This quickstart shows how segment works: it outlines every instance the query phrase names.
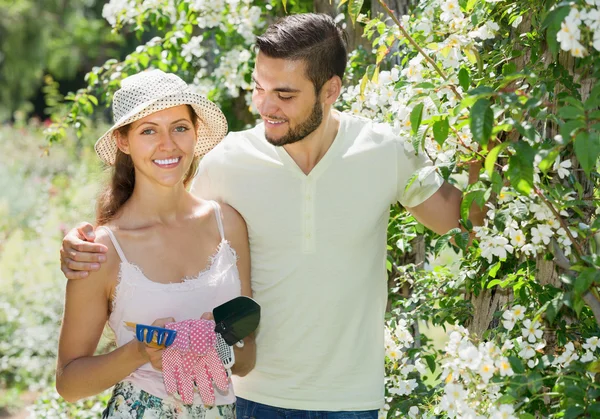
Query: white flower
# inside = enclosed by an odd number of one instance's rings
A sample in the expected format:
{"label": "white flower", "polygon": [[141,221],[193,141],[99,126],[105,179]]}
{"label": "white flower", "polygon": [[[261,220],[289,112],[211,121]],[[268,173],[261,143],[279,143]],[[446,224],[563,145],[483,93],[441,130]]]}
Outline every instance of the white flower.
{"label": "white flower", "polygon": [[513,330],[513,329],[515,325],[516,319],[513,312],[509,310],[508,310],[503,313],[503,321],[502,321],[504,328],[508,330],[509,331]]}
{"label": "white flower", "polygon": [[465,400],[467,394],[465,389],[461,384],[448,383],[445,387],[445,394],[449,401],[454,402],[460,402]]}
{"label": "white flower", "polygon": [[548,245],[553,234],[552,230],[551,230],[550,226],[541,224],[531,229],[532,241],[536,245],[542,243]]}
{"label": "white flower", "polygon": [[440,16],[440,19],[445,22],[449,22],[456,18],[462,18],[463,16],[459,5],[458,0],[448,0],[441,4],[441,8],[442,12]]}
{"label": "white flower", "polygon": [[594,336],[587,339],[586,338],[586,343],[582,345],[583,348],[591,351],[595,351],[599,346],[600,348],[600,338],[596,336]]}
{"label": "white flower", "polygon": [[587,56],[587,51],[585,47],[584,47],[577,41],[573,41],[570,51],[573,56],[576,57],[580,58],[585,56],[586,54]]}
{"label": "white flower", "polygon": [[488,358],[484,358],[481,363],[479,367],[478,372],[481,377],[486,384],[493,375],[494,375],[496,368],[492,360]]}
{"label": "white flower", "polygon": [[472,370],[476,370],[479,366],[482,359],[482,355],[477,348],[470,341],[465,340],[460,343],[458,350],[458,355],[464,366]]}
{"label": "white flower", "polygon": [[549,219],[553,217],[553,214],[551,210],[545,205],[540,205],[536,203],[531,203],[529,207],[529,210],[534,213],[533,218],[539,221],[543,221]]}
{"label": "white flower", "polygon": [[419,55],[409,61],[408,66],[401,71],[401,75],[405,77],[410,81],[419,82],[423,80],[423,76],[422,73],[424,68],[421,62],[423,58]]}
{"label": "white flower", "polygon": [[529,359],[534,357],[536,353],[535,349],[532,345],[527,342],[523,342],[521,346],[521,351],[519,352],[519,356],[524,359]]}
{"label": "white flower", "polygon": [[507,404],[503,404],[498,407],[493,407],[491,413],[490,419],[517,419],[517,418],[514,414],[514,408],[510,405]]}
{"label": "white flower", "polygon": [[393,346],[388,349],[386,349],[386,356],[392,360],[392,361],[396,361],[400,359],[402,357],[403,353],[397,346]]}
{"label": "white flower", "polygon": [[524,338],[525,338],[531,343],[535,343],[537,339],[540,339],[543,335],[543,331],[539,329],[541,325],[536,319],[533,323],[530,319],[525,319],[523,322],[522,334]]}
{"label": "white flower", "polygon": [[511,25],[513,28],[517,28],[522,21],[524,16],[520,15],[513,21]]}
{"label": "white flower", "polygon": [[410,418],[417,418],[419,413],[419,408],[416,406],[411,406],[408,413]]}
{"label": "white flower", "polygon": [[478,29],[469,33],[469,36],[473,38],[480,38],[481,40],[485,40],[494,38],[496,33],[499,29],[499,25],[492,21],[486,21],[484,25],[480,26]]}
{"label": "white flower", "polygon": [[507,357],[503,357],[499,359],[498,359],[495,364],[499,371],[501,376],[510,376],[514,375],[514,373],[510,364]]}
{"label": "white flower", "polygon": [[586,351],[584,354],[584,355],[581,356],[580,361],[585,363],[593,361],[595,358],[594,354],[590,351]]}
{"label": "white flower", "polygon": [[512,309],[513,314],[517,320],[523,320],[526,310],[523,306],[519,305],[515,305]]}
{"label": "white flower", "polygon": [[515,247],[519,247],[519,248],[525,245],[526,243],[525,234],[519,229],[511,231],[510,237],[511,239],[511,244]]}
{"label": "white flower", "polygon": [[562,50],[569,51],[573,48],[574,42],[578,42],[580,38],[580,31],[579,27],[580,21],[579,22],[569,16],[561,23],[561,30],[557,34],[557,41],[560,42]]}
{"label": "white flower", "polygon": [[136,2],[133,0],[111,0],[103,6],[102,15],[112,26],[116,25],[117,21],[126,22],[133,17],[137,13],[136,8]]}
{"label": "white flower", "polygon": [[571,168],[572,164],[570,160],[560,161],[560,158],[557,158],[553,166],[553,169],[558,172],[559,177],[562,179],[569,176],[570,172],[569,168]]}
{"label": "white flower", "polygon": [[571,362],[579,359],[579,355],[575,351],[574,345],[571,341],[565,345],[565,350],[559,357],[555,359],[554,364],[562,364],[563,367],[567,367]]}
{"label": "white flower", "polygon": [[599,30],[600,30],[600,8],[595,8],[597,9],[589,9],[585,16],[583,20],[590,30],[595,32]]}
{"label": "white flower", "polygon": [[410,380],[401,380],[398,384],[397,391],[396,395],[408,395],[412,393],[412,392],[417,386],[416,380],[412,379],[408,379]]}
{"label": "white flower", "polygon": [[415,369],[420,373],[418,374],[425,375],[427,372],[427,370],[425,365],[420,358],[419,358],[415,360]]}

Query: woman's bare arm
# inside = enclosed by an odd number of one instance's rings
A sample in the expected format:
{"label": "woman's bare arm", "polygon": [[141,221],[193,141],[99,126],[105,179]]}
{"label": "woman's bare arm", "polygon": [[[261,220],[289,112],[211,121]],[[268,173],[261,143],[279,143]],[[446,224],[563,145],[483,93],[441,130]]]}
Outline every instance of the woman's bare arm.
{"label": "woman's bare arm", "polygon": [[96,242],[106,245],[109,249],[108,260],[99,270],[90,272],[89,277],[82,279],[70,279],[67,284],[64,317],[60,335],[56,379],[56,387],[59,394],[66,400],[71,402],[100,393],[123,379],[148,361],[144,346],[135,340],[107,354],[93,356],[107,321],[110,296],[118,274],[119,258],[105,233],[98,230]]}

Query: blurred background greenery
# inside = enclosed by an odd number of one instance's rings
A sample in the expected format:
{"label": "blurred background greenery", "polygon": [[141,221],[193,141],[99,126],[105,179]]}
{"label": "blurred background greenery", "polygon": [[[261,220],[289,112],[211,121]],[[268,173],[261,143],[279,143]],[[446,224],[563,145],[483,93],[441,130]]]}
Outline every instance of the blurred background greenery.
{"label": "blurred background greenery", "polygon": [[33,413],[35,417],[98,417],[105,395],[69,407],[55,395],[53,383],[55,359],[65,280],[60,270],[58,255],[61,240],[66,229],[71,227],[79,220],[93,220],[94,200],[103,176],[103,170],[93,152],[92,142],[104,128],[102,121],[79,139],[74,136],[60,145],[49,148],[43,132],[53,109],[67,92],[76,90],[85,84],[85,74],[109,58],[123,58],[134,46],[134,36],[111,33],[111,27],[102,17],[103,1],[87,0],[0,0],[0,371],[0,417],[27,417],[24,404],[35,403]]}

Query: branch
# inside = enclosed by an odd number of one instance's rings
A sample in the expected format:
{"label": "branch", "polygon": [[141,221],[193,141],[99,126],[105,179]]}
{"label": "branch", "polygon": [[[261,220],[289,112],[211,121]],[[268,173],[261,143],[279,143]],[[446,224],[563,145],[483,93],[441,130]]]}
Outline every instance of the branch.
{"label": "branch", "polygon": [[[404,36],[408,41],[426,60],[433,68],[445,81],[449,81],[447,75],[443,71],[435,62],[416,42],[411,36],[404,28],[401,23],[386,3],[382,0],[378,0],[381,6],[383,7],[394,22],[397,25]],[[456,86],[453,84],[449,84],[450,88],[459,99],[463,99],[459,92],[456,90]]]}
{"label": "branch", "polygon": [[597,324],[600,325],[600,301],[592,292],[588,291],[582,297],[584,301],[585,301],[592,311],[596,320]]}

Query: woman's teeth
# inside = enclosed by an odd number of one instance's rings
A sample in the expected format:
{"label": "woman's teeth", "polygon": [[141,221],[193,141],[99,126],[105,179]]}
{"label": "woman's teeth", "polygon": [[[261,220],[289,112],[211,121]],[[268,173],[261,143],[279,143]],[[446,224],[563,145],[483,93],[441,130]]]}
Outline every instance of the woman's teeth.
{"label": "woman's teeth", "polygon": [[178,162],[179,162],[180,158],[170,158],[172,159],[154,160],[154,162],[160,165],[165,165],[174,164]]}

